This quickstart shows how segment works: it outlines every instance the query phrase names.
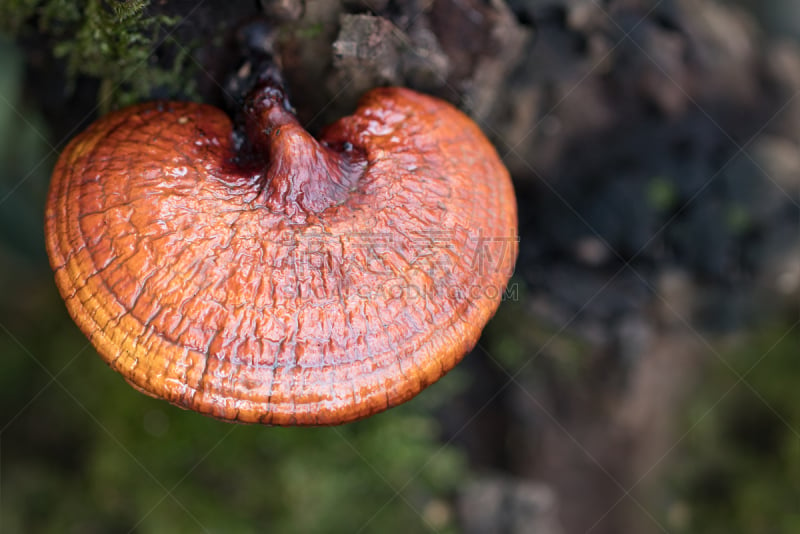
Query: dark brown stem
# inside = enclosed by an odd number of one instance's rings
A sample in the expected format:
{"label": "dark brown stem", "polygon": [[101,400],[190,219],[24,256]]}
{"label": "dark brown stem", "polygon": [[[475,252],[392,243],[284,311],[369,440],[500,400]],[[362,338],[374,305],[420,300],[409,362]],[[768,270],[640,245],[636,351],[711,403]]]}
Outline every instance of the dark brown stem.
{"label": "dark brown stem", "polygon": [[256,86],[247,99],[245,124],[247,137],[254,155],[266,162],[266,167],[262,180],[262,193],[259,200],[272,211],[284,214],[291,218],[319,212],[344,201],[348,193],[354,186],[363,171],[363,160],[352,151],[338,152],[321,144],[301,126],[289,106],[282,88],[272,81],[265,81]]}

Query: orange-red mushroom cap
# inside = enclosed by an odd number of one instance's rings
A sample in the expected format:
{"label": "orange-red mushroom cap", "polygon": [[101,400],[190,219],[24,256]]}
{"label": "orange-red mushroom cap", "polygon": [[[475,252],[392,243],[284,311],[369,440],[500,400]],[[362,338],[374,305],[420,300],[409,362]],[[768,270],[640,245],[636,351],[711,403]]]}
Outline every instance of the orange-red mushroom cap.
{"label": "orange-red mushroom cap", "polygon": [[406,401],[449,371],[474,346],[501,299],[517,255],[517,208],[510,179],[495,150],[472,120],[445,102],[402,88],[380,88],[366,94],[354,114],[328,127],[318,141],[305,131],[270,87],[260,87],[246,101],[246,141],[236,143],[231,121],[221,110],[203,104],[168,102],[141,104],[104,116],[72,141],[63,152],[54,171],[46,211],[46,244],[59,289],[74,320],[108,364],[142,392],[220,419],[280,425],[328,425],[357,420]]}

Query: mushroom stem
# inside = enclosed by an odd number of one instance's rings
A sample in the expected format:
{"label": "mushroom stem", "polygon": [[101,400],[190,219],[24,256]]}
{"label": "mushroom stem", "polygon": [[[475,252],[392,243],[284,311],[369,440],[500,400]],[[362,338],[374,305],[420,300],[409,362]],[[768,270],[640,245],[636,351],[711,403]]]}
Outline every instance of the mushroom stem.
{"label": "mushroom stem", "polygon": [[257,200],[273,212],[282,213],[292,219],[314,213],[318,213],[345,200],[364,170],[364,160],[353,151],[339,152],[321,144],[302,127],[291,110],[282,88],[273,82],[264,82],[256,87],[247,98],[246,115],[246,133],[253,151],[259,159],[267,162],[260,181],[260,193]]}

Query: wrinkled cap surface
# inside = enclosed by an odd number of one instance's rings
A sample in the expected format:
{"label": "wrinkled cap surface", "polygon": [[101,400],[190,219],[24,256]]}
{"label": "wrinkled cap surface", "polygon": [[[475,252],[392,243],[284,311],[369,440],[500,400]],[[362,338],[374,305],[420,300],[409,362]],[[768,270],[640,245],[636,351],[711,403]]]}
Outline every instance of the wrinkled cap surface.
{"label": "wrinkled cap surface", "polygon": [[143,392],[220,419],[279,425],[327,425],[360,419],[406,401],[449,371],[476,343],[483,327],[498,307],[517,255],[516,205],[509,176],[490,143],[471,120],[447,103],[405,89],[383,88],[366,93],[355,113],[326,128],[318,144],[288,112],[267,98],[248,100],[247,143],[234,145],[231,120],[220,110],[203,104],[166,102],[137,105],[103,117],[72,141],[63,152],[54,171],[46,212],[47,246],[56,281],[71,315],[108,364]]}

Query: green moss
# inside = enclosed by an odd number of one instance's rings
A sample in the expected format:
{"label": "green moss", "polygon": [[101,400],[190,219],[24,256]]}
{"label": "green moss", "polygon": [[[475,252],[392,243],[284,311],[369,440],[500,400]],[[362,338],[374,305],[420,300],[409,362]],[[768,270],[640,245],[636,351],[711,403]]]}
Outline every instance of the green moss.
{"label": "green moss", "polygon": [[676,508],[684,510],[680,521],[672,521],[675,533],[696,533],[765,532],[788,534],[800,531],[800,516],[797,505],[800,499],[800,395],[796,380],[800,374],[800,329],[796,323],[790,329],[786,324],[767,328],[742,340],[738,348],[722,353],[720,361],[715,361],[704,380],[702,391],[690,401],[686,423],[688,432],[673,478]]}
{"label": "green moss", "polygon": [[729,229],[735,234],[742,234],[751,228],[753,223],[752,216],[749,210],[744,205],[733,204],[728,206],[725,212],[726,223]]}
{"label": "green moss", "polygon": [[[74,0],[6,0],[0,7],[0,18],[3,30],[15,34],[23,34],[34,30],[52,42],[52,54],[66,62],[68,76],[71,86],[80,74],[102,80],[97,102],[102,112],[153,96],[153,92],[169,95],[193,96],[193,86],[190,80],[193,68],[187,47],[182,46],[170,36],[180,18],[148,13],[149,0],[114,1],[104,0],[88,0],[79,3]],[[165,66],[156,61],[155,51],[166,52],[168,57],[174,57],[170,65]]]}
{"label": "green moss", "polygon": [[525,303],[530,301],[525,285],[521,278],[514,276],[508,286],[517,292],[507,291],[503,302],[495,316],[485,330],[485,344],[493,359],[510,373],[517,373],[520,368],[526,367],[533,361],[537,360],[544,347],[556,365],[557,372],[568,380],[578,381],[584,372],[588,371],[586,355],[589,349],[586,342],[553,325],[535,317]]}
{"label": "green moss", "polygon": [[37,7],[41,2],[41,0],[0,0],[0,32],[8,34],[16,34],[28,19],[34,16]]}
{"label": "green moss", "polygon": [[655,176],[649,182],[646,191],[647,199],[650,206],[659,211],[666,211],[674,207],[678,199],[678,194],[674,182],[663,176]]}
{"label": "green moss", "polygon": [[297,28],[295,31],[296,36],[300,38],[307,39],[314,39],[322,35],[324,28],[321,23],[315,23],[305,27]]}

